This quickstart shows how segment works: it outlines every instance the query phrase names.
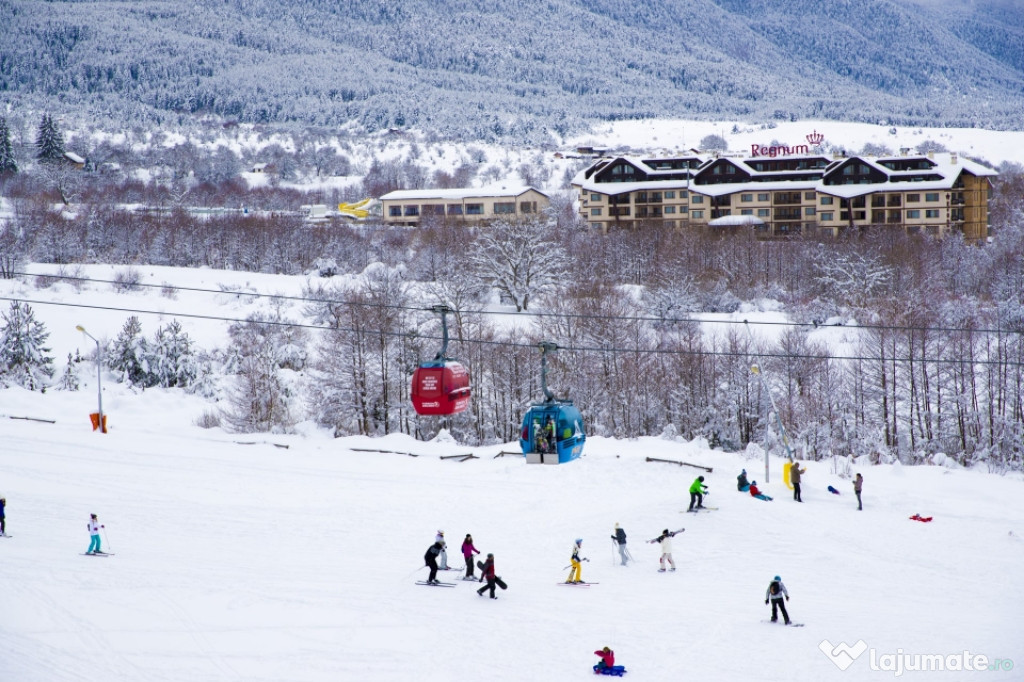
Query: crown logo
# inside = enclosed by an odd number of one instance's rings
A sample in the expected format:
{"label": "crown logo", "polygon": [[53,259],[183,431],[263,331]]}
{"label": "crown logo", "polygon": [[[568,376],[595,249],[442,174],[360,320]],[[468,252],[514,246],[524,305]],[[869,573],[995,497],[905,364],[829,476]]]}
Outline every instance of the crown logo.
{"label": "crown logo", "polygon": [[808,143],[814,146],[821,145],[824,139],[824,135],[815,130],[810,134],[806,135],[806,139]]}

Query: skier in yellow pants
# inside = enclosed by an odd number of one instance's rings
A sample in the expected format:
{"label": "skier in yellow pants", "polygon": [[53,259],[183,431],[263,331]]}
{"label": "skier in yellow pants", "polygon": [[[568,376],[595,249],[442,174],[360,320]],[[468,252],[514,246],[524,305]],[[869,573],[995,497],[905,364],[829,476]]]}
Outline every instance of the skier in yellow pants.
{"label": "skier in yellow pants", "polygon": [[580,558],[579,553],[581,549],[582,539],[577,538],[574,543],[572,550],[571,563],[571,568],[569,576],[565,583],[578,583],[582,582],[581,577],[581,562],[584,560]]}

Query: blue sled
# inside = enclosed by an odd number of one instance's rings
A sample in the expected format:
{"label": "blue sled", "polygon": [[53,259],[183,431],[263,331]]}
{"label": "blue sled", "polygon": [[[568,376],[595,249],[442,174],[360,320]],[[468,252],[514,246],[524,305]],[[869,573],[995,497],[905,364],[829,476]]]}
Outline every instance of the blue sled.
{"label": "blue sled", "polygon": [[626,672],[627,672],[624,666],[618,665],[610,667],[603,667],[599,664],[593,666],[595,674],[599,674],[613,676],[617,676],[621,677]]}

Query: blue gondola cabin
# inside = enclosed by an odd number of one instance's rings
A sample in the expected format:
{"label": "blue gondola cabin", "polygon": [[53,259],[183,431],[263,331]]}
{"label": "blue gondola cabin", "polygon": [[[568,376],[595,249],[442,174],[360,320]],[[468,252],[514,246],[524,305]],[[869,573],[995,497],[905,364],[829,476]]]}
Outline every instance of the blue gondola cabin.
{"label": "blue gondola cabin", "polygon": [[465,411],[469,406],[471,390],[469,373],[462,364],[449,360],[422,364],[413,373],[411,393],[414,409],[418,415],[451,415]]}
{"label": "blue gondola cabin", "polygon": [[542,463],[565,463],[576,459],[581,455],[586,436],[584,430],[582,415],[575,406],[567,402],[546,402],[534,404],[526,413],[523,420],[520,437],[520,446],[528,461]]}

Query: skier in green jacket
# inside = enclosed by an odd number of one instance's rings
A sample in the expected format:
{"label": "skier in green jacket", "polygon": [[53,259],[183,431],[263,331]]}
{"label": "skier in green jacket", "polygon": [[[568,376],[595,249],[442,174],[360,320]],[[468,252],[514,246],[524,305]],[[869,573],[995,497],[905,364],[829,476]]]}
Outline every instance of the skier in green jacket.
{"label": "skier in green jacket", "polygon": [[703,482],[705,477],[701,476],[698,476],[690,487],[689,489],[690,495],[690,505],[688,511],[692,511],[695,509],[699,509],[703,508],[703,495],[708,493],[708,488]]}

